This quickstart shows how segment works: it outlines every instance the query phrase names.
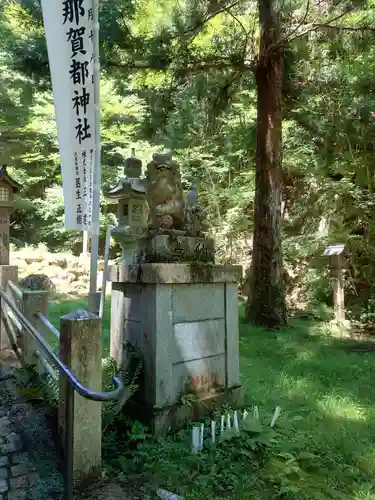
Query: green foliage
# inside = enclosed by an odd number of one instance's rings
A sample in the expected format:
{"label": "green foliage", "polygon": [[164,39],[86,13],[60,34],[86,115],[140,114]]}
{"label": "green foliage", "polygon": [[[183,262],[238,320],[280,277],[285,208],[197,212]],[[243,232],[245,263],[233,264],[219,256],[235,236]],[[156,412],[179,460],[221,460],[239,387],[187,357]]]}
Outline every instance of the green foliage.
{"label": "green foliage", "polygon": [[[191,453],[191,428],[160,438],[153,438],[146,428],[138,422],[122,419],[116,421],[106,434],[104,445],[104,457],[109,472],[118,481],[136,485],[141,483],[147,492],[161,486],[190,500],[229,498],[240,500],[282,498],[286,500],[315,499],[361,500],[373,498],[375,491],[372,477],[375,469],[374,440],[374,391],[372,382],[375,362],[371,353],[352,352],[353,340],[336,340],[330,336],[328,324],[303,321],[295,321],[287,328],[277,331],[267,331],[244,324],[242,317],[240,323],[241,380],[245,394],[245,406],[249,408],[256,403],[259,408],[260,422],[249,419],[239,436],[232,435],[213,446],[210,441],[208,424],[204,450],[197,454]],[[282,411],[275,427],[271,429],[269,425],[275,404],[280,404]],[[220,411],[213,415],[218,423]]]}
{"label": "green foliage", "polygon": [[117,418],[121,418],[121,414],[126,403],[134,394],[138,388],[137,382],[143,366],[143,360],[139,351],[136,351],[127,357],[127,365],[118,368],[115,360],[111,358],[107,358],[103,360],[102,367],[103,372],[102,377],[103,391],[109,391],[113,389],[113,378],[118,377],[122,379],[126,389],[123,397],[119,400],[106,402],[103,406],[103,427],[105,432],[109,425]]}
{"label": "green foliage", "polygon": [[375,299],[371,298],[366,303],[360,316],[360,319],[362,323],[373,328],[375,324]]}
{"label": "green foliage", "polygon": [[[198,183],[200,201],[204,207],[216,241],[218,261],[249,264],[255,191],[256,101],[254,74],[259,38],[257,3],[251,0],[237,2],[202,0],[125,1],[103,0],[100,4],[101,25],[103,184],[113,183],[121,174],[123,161],[132,145],[145,163],[151,151],[163,147],[170,147],[181,162],[183,184],[186,189],[192,181]],[[374,130],[373,107],[374,39],[372,2],[325,2],[324,8],[303,0],[281,4],[279,15],[281,39],[285,41],[283,152],[283,247],[285,267],[293,277],[295,290],[303,289],[303,303],[330,302],[325,261],[319,258],[326,243],[336,241],[348,243],[349,263],[346,279],[347,304],[368,300],[363,292],[364,282],[369,290],[375,277],[373,269],[375,228],[374,217]],[[3,2],[0,8],[0,161],[10,163],[23,188],[17,201],[11,236],[17,245],[45,243],[52,249],[71,249],[82,237],[75,232],[66,233],[63,227],[63,203],[56,131],[47,56],[40,5],[37,0],[24,0],[20,2]],[[102,201],[102,240],[107,223],[114,222],[113,207]]]}

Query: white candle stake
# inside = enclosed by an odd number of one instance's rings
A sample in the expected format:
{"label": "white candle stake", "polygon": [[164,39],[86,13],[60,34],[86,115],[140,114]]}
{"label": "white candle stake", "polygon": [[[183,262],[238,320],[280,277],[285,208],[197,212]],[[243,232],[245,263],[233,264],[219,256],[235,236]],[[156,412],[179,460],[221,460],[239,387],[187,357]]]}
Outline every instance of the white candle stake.
{"label": "white candle stake", "polygon": [[248,415],[248,412],[245,408],[243,411],[243,420],[245,420],[246,419]]}
{"label": "white candle stake", "polygon": [[277,406],[274,413],[270,426],[273,427],[276,423],[277,420],[280,415],[281,411],[281,407],[279,406]]}
{"label": "white candle stake", "polygon": [[200,439],[200,431],[199,427],[195,426],[192,429],[192,450],[195,454],[196,453],[199,451]]}
{"label": "white candle stake", "polygon": [[216,439],[216,421],[211,421],[211,429],[212,443],[215,443]]}
{"label": "white candle stake", "polygon": [[254,406],[254,412],[253,410],[254,419],[257,421],[259,421],[259,410],[257,406]]}
{"label": "white candle stake", "polygon": [[236,432],[239,432],[239,429],[238,414],[236,410],[234,413],[233,421],[234,427]]}
{"label": "white candle stake", "polygon": [[225,419],[224,415],[221,415],[221,423],[220,434],[222,435],[224,432],[224,417]]}
{"label": "white candle stake", "polygon": [[204,439],[204,424],[201,424],[200,433],[200,445],[199,447],[201,451],[203,449]]}
{"label": "white candle stake", "polygon": [[231,429],[231,418],[229,412],[227,415],[227,431],[230,431]]}

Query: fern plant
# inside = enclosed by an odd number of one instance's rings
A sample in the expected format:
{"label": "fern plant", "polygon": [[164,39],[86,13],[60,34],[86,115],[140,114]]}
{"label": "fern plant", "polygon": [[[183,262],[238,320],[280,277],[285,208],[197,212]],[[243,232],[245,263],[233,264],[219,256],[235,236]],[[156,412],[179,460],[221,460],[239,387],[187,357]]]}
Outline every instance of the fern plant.
{"label": "fern plant", "polygon": [[[127,364],[118,368],[115,359],[109,357],[102,360],[102,390],[106,392],[113,390],[113,385],[112,378],[117,377],[122,379],[125,387],[125,391],[121,399],[116,401],[110,401],[103,403],[102,407],[103,417],[103,428],[105,432],[108,425],[121,411],[126,403],[136,391],[138,387],[137,382],[143,366],[143,359],[140,351],[129,344],[127,347]],[[46,373],[41,375],[38,374],[34,366],[22,366],[24,367],[14,369],[13,374],[19,385],[18,393],[24,400],[32,402],[40,402],[52,408],[57,408],[59,404],[59,384],[51,375]]]}

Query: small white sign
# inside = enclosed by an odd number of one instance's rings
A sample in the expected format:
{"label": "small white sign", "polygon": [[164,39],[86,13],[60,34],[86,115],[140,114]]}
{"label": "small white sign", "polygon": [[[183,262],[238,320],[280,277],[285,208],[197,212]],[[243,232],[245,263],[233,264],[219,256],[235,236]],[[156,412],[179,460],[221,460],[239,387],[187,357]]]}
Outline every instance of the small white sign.
{"label": "small white sign", "polygon": [[95,122],[94,71],[94,54],[93,37],[94,29],[93,0],[41,0],[54,98],[62,173],[66,228],[84,231],[91,230],[93,201],[93,182],[95,151],[95,127],[100,125]]}
{"label": "small white sign", "polygon": [[342,254],[345,248],[345,244],[333,244],[326,247],[323,255],[326,256],[331,256],[338,255]]}

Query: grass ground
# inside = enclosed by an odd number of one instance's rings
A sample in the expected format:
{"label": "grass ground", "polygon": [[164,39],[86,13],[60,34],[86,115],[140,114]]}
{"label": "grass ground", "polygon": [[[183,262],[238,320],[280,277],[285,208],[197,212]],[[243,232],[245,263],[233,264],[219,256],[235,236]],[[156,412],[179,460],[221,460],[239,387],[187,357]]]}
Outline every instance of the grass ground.
{"label": "grass ground", "polygon": [[[325,323],[293,322],[280,331],[267,331],[246,325],[240,316],[240,344],[242,383],[245,390],[246,406],[258,405],[261,418],[266,424],[263,431],[253,430],[222,444],[215,450],[209,449],[196,456],[189,453],[185,433],[157,442],[145,436],[141,427],[124,425],[130,442],[119,455],[113,452],[120,447],[115,429],[108,439],[107,457],[121,481],[134,480],[141,483],[167,487],[173,491],[182,493],[186,499],[209,500],[223,497],[237,499],[306,499],[375,500],[375,352],[350,352],[352,341],[333,339]],[[85,303],[68,301],[51,306],[51,319],[56,325],[61,315]],[[268,425],[272,412],[277,404],[283,408],[275,432],[271,432]],[[106,312],[104,341],[106,352],[108,348],[108,311]]]}

